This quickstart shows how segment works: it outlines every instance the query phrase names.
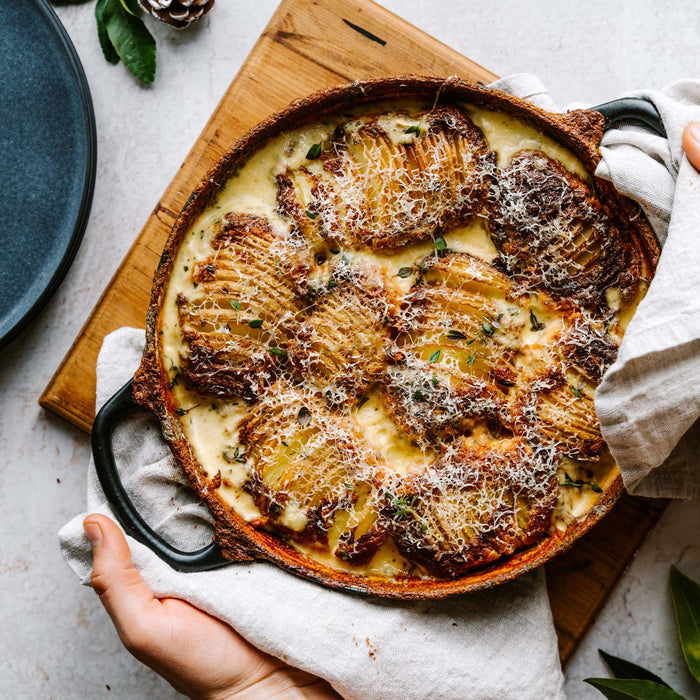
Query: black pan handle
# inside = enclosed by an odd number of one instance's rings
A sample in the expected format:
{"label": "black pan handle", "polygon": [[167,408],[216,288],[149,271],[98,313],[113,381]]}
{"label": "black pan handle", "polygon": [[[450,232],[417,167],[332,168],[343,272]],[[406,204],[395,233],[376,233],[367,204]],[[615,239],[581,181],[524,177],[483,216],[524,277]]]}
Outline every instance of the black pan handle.
{"label": "black pan handle", "polygon": [[641,122],[655,133],[663,137],[667,135],[661,116],[652,102],[642,98],[627,97],[614,100],[591,108],[604,116],[605,120],[605,131],[624,121],[631,120]]}
{"label": "black pan handle", "polygon": [[113,452],[112,437],[114,429],[121,419],[135,410],[140,410],[133,397],[133,380],[132,379],[107,401],[96,417],[92,429],[92,449],[98,478],[105,494],[120,524],[132,537],[148,547],[175,570],[186,572],[205,571],[232,563],[230,560],[224,558],[217,544],[213,542],[200,550],[192,552],[184,552],[167,543],[145,522],[133,505],[120,479]]}

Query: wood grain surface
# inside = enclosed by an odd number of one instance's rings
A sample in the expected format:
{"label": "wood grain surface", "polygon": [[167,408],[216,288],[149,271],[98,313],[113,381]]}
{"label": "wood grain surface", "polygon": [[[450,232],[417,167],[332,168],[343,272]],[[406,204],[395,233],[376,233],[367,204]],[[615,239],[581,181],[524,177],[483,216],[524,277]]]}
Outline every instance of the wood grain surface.
{"label": "wood grain surface", "polygon": [[[39,403],[89,432],[94,416],[96,358],[104,337],[115,329],[125,326],[144,328],[153,273],[170,230],[187,197],[206,172],[243,133],[274,111],[281,109],[294,99],[326,87],[373,76],[411,73],[437,75],[456,75],[464,79],[489,83],[498,77],[369,0],[283,0],[223,97],[185,161],[162,196],[42,396]],[[562,662],[566,664],[645,537],[662,513],[666,502],[636,499],[626,495],[607,517],[567,553],[547,565],[548,586]]]}

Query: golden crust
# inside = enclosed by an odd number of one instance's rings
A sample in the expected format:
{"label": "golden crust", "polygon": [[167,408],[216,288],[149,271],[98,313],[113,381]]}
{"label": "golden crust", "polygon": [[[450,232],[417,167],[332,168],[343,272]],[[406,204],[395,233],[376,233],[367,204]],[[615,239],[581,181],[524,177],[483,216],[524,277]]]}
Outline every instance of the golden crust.
{"label": "golden crust", "polygon": [[426,114],[415,115],[410,119],[421,123],[408,128],[406,142],[397,142],[388,134],[379,117],[365,117],[339,126],[328,143],[322,145],[320,157],[322,170],[313,173],[307,166],[278,175],[278,199],[280,212],[292,220],[300,231],[311,240],[323,238],[352,246],[365,245],[377,250],[393,249],[436,235],[450,226],[467,223],[481,208],[487,193],[487,181],[479,162],[490,155],[482,134],[462,111],[453,106],[437,106]]}
{"label": "golden crust", "polygon": [[505,410],[504,395],[495,385],[477,377],[439,368],[432,367],[429,363],[418,361],[395,366],[388,369],[382,396],[382,403],[389,416],[404,434],[421,446],[438,446],[461,435],[470,434],[479,421],[491,420],[494,424],[500,422]]}
{"label": "golden crust", "polygon": [[499,264],[513,278],[530,289],[543,289],[566,304],[574,303],[592,309],[606,308],[605,290],[616,287],[625,298],[631,292],[639,274],[639,262],[630,241],[624,237],[615,221],[605,209],[596,193],[579,178],[541,151],[525,150],[513,157],[507,167],[498,173],[491,199],[492,214],[490,225],[499,242]]}
{"label": "golden crust", "polygon": [[558,492],[555,470],[545,463],[538,464],[537,454],[522,439],[505,440],[485,446],[474,445],[462,439],[430,470],[406,485],[405,492],[388,503],[385,509],[400,551],[406,556],[419,562],[432,573],[439,576],[457,577],[473,567],[484,565],[525,545],[539,540],[545,533]]}
{"label": "golden crust", "polygon": [[264,396],[253,405],[240,426],[240,442],[245,446],[251,477],[246,486],[266,519],[258,525],[273,525],[279,531],[301,542],[312,541],[328,545],[330,535],[343,542],[338,555],[348,561],[363,560],[373,554],[385,539],[376,524],[376,512],[369,506],[375,492],[374,482],[377,466],[370,452],[362,447],[362,439],[351,422],[330,411],[319,397],[283,380],[274,384]]}
{"label": "golden crust", "polygon": [[510,280],[492,266],[468,254],[447,252],[441,257],[432,256],[418,264],[423,273],[420,283],[405,298],[398,316],[397,329],[399,333],[394,357],[399,360],[406,357],[429,362],[434,358],[441,360],[463,375],[475,375],[494,383],[512,384],[517,375],[514,359],[518,349],[518,335],[522,326],[522,321],[504,313],[498,301],[518,304],[517,292]]}
{"label": "golden crust", "polygon": [[331,404],[355,403],[383,375],[386,365],[386,351],[390,342],[388,328],[395,312],[396,301],[382,282],[382,276],[356,265],[349,266],[341,262],[335,263],[327,281],[320,290],[308,316],[299,326],[289,344],[290,359],[294,367],[320,390]]}

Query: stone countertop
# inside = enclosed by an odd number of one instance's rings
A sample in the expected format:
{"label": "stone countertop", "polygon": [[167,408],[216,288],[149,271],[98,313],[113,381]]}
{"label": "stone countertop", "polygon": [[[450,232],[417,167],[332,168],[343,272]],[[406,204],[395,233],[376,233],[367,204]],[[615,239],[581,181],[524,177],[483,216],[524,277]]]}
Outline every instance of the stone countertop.
{"label": "stone countertop", "polygon": [[[94,3],[59,7],[57,11],[76,46],[92,89],[99,141],[97,183],[90,222],[77,258],[57,293],[27,330],[0,352],[0,448],[3,459],[0,474],[1,549],[0,554],[0,652],[6,667],[0,678],[0,697],[15,699],[172,698],[181,696],[124,650],[93,592],[80,586],[59,556],[56,531],[84,507],[89,437],[37,405],[37,399],[144,222],[274,10],[276,0],[221,0],[199,26],[181,34],[149,21],[158,45],[158,71],[154,86],[141,87],[121,64],[113,67],[103,60],[95,31]],[[538,3],[510,0],[480,5],[453,0],[383,0],[384,6],[501,76],[528,70],[539,75],[560,105],[572,102],[602,103],[636,87],[659,88],[674,80],[697,76],[700,20],[695,0],[678,0],[674,4],[642,0],[569,2],[545,0]],[[586,676],[606,675],[596,652],[598,646],[651,668],[689,698],[700,698],[700,688],[685,671],[674,626],[668,586],[668,568],[674,562],[695,579],[700,579],[700,507],[676,503],[670,507],[621,582],[568,669],[566,690],[570,700],[603,697],[580,681]]]}

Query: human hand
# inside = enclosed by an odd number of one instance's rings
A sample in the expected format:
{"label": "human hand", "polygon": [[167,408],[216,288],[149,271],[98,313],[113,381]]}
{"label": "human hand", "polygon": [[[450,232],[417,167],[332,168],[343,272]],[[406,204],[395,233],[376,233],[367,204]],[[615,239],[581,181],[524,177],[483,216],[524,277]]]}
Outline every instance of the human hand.
{"label": "human hand", "polygon": [[134,656],[172,684],[175,689],[196,700],[267,700],[271,698],[282,700],[336,700],[340,698],[325,681],[305,672],[293,668],[253,647],[227,625],[182,600],[170,598],[156,599],[149,587],[132,565],[130,552],[124,535],[114,522],[105,516],[93,514],[84,519],[84,528],[93,548],[92,585],[111,618],[124,645]]}
{"label": "human hand", "polygon": [[696,170],[700,171],[700,122],[692,122],[684,129],[682,141],[683,148],[690,163],[694,166]]}

